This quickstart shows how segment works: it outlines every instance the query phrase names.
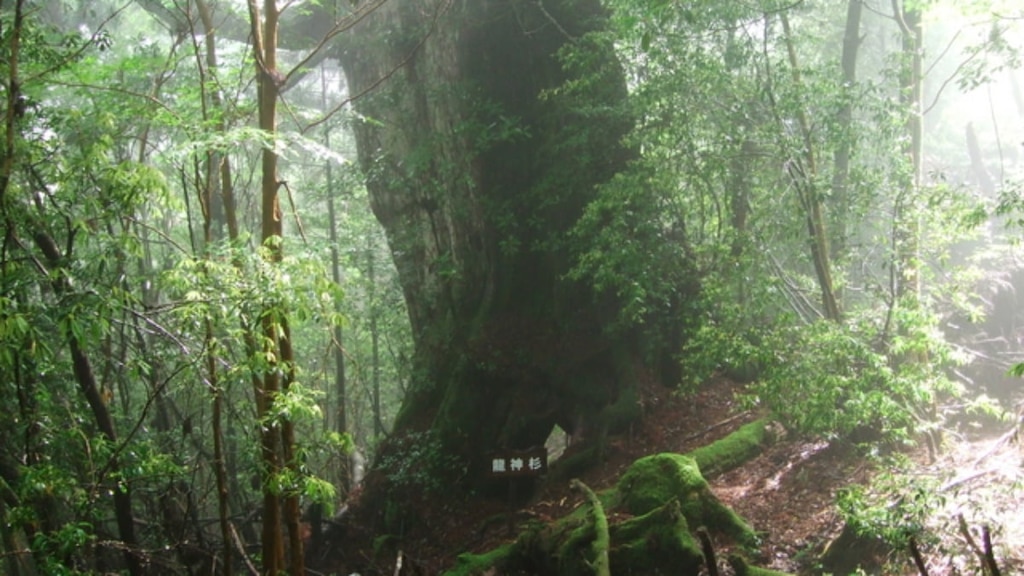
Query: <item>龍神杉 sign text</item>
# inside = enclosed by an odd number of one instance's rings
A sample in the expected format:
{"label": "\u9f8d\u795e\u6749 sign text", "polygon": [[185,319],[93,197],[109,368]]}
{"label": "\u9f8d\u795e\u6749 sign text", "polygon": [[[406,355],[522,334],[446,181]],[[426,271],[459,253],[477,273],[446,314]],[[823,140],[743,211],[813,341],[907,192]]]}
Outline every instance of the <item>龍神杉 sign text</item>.
{"label": "\u9f8d\u795e\u6749 sign text", "polygon": [[517,451],[500,451],[491,455],[488,460],[489,466],[489,474],[494,477],[529,476],[543,474],[547,469],[547,452],[545,447]]}

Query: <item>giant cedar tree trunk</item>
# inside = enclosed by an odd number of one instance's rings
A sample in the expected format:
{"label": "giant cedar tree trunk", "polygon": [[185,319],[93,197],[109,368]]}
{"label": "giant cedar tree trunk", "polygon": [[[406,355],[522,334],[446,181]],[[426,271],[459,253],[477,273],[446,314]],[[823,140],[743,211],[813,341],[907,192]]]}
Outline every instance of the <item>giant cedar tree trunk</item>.
{"label": "giant cedar tree trunk", "polygon": [[[548,0],[543,3],[512,0],[393,0],[356,28],[343,57],[351,93],[358,96],[357,109],[366,118],[354,128],[374,212],[385,228],[408,307],[416,349],[413,383],[396,422],[396,436],[430,430],[449,452],[465,460],[472,478],[484,471],[482,459],[494,448],[521,448],[542,444],[556,422],[571,433],[621,397],[633,381],[637,347],[622,336],[608,336],[602,328],[618,311],[614,300],[564,278],[571,264],[568,232],[599,184],[621,169],[630,156],[619,140],[631,125],[620,107],[626,93],[622,71],[609,45],[584,35],[603,26],[604,16],[597,0]],[[571,73],[555,54],[569,43],[584,43],[586,57]],[[577,79],[572,92],[542,94]]]}

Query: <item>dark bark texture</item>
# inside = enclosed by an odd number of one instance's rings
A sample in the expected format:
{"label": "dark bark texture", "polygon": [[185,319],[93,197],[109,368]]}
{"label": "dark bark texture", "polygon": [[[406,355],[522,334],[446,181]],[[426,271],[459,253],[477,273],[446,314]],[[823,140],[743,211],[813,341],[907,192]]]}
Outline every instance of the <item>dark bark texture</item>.
{"label": "dark bark texture", "polygon": [[[362,118],[354,129],[374,212],[385,228],[407,303],[416,346],[413,383],[396,422],[395,438],[411,432],[434,434],[446,452],[466,463],[470,479],[483,473],[485,454],[497,448],[522,448],[542,444],[555,424],[577,434],[609,412],[608,407],[629,397],[640,365],[635,339],[602,330],[617,313],[615,299],[565,278],[572,262],[573,237],[568,233],[599,185],[624,167],[631,154],[620,142],[631,124],[621,105],[626,97],[625,78],[610,46],[596,36],[605,19],[597,0],[447,2],[434,0],[394,0],[356,28],[342,56],[351,90]],[[586,49],[567,65],[559,52],[575,44]]]}

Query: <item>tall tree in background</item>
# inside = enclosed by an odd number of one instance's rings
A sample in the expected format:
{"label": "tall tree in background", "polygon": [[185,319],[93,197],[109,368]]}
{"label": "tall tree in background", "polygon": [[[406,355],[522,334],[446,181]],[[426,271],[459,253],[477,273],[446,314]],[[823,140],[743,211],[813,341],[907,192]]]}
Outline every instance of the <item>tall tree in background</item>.
{"label": "tall tree in background", "polygon": [[[916,302],[920,297],[921,285],[919,253],[920,222],[917,213],[917,201],[923,181],[923,63],[924,33],[921,8],[916,2],[903,2],[896,15],[901,34],[902,52],[900,63],[900,100],[905,109],[906,127],[905,151],[908,170],[904,188],[900,193],[902,202],[896,217],[897,224],[901,229],[897,234],[900,244],[898,269],[901,275],[901,289],[896,293],[902,297],[907,297]],[[895,12],[897,3],[893,2]]]}
{"label": "tall tree in background", "polygon": [[842,83],[841,89],[845,96],[836,119],[839,136],[839,140],[833,154],[833,169],[831,187],[832,205],[840,216],[833,219],[832,260],[840,259],[845,255],[849,223],[846,217],[852,204],[849,180],[851,159],[855,138],[853,123],[854,98],[857,76],[856,72],[859,51],[862,40],[860,34],[863,0],[848,0],[841,58]]}
{"label": "tall tree in background", "polygon": [[[208,312],[205,319],[206,381],[212,397],[211,431],[213,438],[213,464],[216,481],[218,519],[222,546],[221,571],[226,576],[231,576],[234,570],[233,531],[230,521],[230,494],[224,427],[225,386],[221,382],[219,370],[220,348],[216,338],[214,321]],[[225,220],[228,225],[228,237],[231,242],[238,242],[237,220],[234,209],[233,175],[229,155],[210,149],[206,155],[206,167],[200,200],[203,218],[203,258],[207,261],[213,257],[211,251],[215,240],[223,235]],[[196,0],[196,6],[205,32],[202,52],[196,45],[196,51],[201,80],[203,121],[212,122],[218,134],[226,131],[224,102],[221,96],[216,36],[211,8],[206,0]]]}
{"label": "tall tree in background", "polygon": [[[905,132],[903,142],[904,163],[897,182],[900,187],[896,192],[892,234],[894,263],[891,269],[894,302],[887,325],[891,326],[892,310],[901,311],[904,318],[919,309],[921,296],[920,221],[919,207],[923,172],[922,154],[923,150],[923,115],[922,100],[923,78],[923,28],[921,8],[914,2],[901,2],[893,0],[892,7],[899,29],[902,49],[899,61],[899,99],[904,117]],[[911,357],[922,360],[927,351],[918,349],[912,351]],[[905,322],[897,321],[894,327],[899,333],[904,330]]]}
{"label": "tall tree in background", "polygon": [[[785,168],[798,197],[807,229],[807,238],[821,296],[824,319],[839,323],[841,315],[833,279],[831,252],[824,205],[824,195],[820,189],[818,160],[809,117],[804,107],[801,103],[795,111],[801,146],[785,161]],[[783,39],[789,64],[792,86],[801,91],[803,83],[788,14],[784,11],[779,14],[783,31]],[[775,110],[781,128],[783,121]],[[773,103],[773,110],[778,107]]]}
{"label": "tall tree in background", "polygon": [[[340,435],[348,434],[348,416],[347,405],[348,393],[343,328],[338,322],[333,330],[332,347],[334,366],[334,383],[335,395],[333,411],[334,430]],[[328,234],[330,245],[331,275],[332,281],[339,286],[342,284],[338,234],[339,221],[336,208],[337,197],[336,188],[339,183],[335,180],[331,162],[326,162],[324,167],[325,185],[327,190]],[[339,466],[338,480],[343,494],[348,494],[352,484],[352,466],[347,460]],[[326,76],[323,66],[321,69],[321,111],[328,114]],[[332,127],[326,126],[324,132],[324,145],[330,149],[330,134]]]}
{"label": "tall tree in background", "polygon": [[[284,540],[281,528],[287,525],[288,535],[289,573],[298,576],[304,573],[302,540],[300,532],[300,510],[297,489],[285,480],[285,471],[296,474],[299,464],[296,456],[294,425],[286,412],[278,410],[275,404],[294,381],[296,367],[286,307],[283,302],[268,301],[262,316],[262,345],[259,352],[267,358],[259,388],[255,391],[261,438],[261,453],[263,461],[263,529],[262,533],[263,569],[265,574],[276,574],[286,568]],[[261,241],[269,266],[280,264],[283,254],[283,224],[280,203],[280,190],[283,184],[278,178],[278,159],[276,147],[277,99],[285,77],[278,69],[277,56],[279,11],[275,0],[264,0],[262,15],[256,0],[250,0],[249,5],[256,70],[259,128],[270,138],[261,155]]]}

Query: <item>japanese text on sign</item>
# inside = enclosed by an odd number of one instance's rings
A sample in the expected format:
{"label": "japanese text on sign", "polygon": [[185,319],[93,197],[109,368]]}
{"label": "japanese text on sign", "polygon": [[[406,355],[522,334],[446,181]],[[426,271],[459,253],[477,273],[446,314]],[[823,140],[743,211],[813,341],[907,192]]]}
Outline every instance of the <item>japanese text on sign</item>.
{"label": "japanese text on sign", "polygon": [[529,450],[500,452],[493,455],[489,458],[490,464],[489,472],[493,476],[521,476],[538,475],[547,470],[547,453],[544,447]]}

